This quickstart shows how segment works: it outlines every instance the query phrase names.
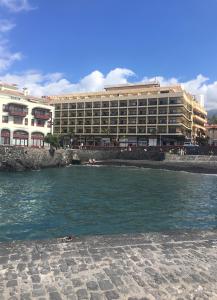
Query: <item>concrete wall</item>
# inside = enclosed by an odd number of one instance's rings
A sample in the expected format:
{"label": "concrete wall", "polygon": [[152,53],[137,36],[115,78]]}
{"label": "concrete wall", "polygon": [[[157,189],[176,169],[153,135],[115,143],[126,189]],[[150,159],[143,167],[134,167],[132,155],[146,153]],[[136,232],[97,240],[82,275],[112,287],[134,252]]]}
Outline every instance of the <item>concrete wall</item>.
{"label": "concrete wall", "polygon": [[134,160],[154,160],[158,161],[164,159],[164,153],[159,153],[159,151],[149,151],[145,152],[143,149],[139,149],[131,151],[127,151],[113,150],[87,150],[81,149],[83,150],[73,150],[74,153],[76,153],[81,161],[88,161],[90,157],[91,158],[97,160],[119,159]]}

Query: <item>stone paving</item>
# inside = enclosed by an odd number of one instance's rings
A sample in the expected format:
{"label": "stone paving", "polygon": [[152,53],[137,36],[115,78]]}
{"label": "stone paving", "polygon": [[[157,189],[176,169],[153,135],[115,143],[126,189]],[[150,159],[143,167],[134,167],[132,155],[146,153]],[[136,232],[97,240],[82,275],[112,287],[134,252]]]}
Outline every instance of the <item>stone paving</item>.
{"label": "stone paving", "polygon": [[172,232],[163,234],[155,233],[109,236],[99,236],[80,238],[73,238],[69,241],[62,239],[43,241],[0,243],[0,300],[9,299],[19,299],[23,300],[34,299],[43,300],[47,299],[54,300],[66,299],[77,300],[87,299],[98,300],[124,299],[128,300],[167,299],[217,299],[217,230],[202,232]]}

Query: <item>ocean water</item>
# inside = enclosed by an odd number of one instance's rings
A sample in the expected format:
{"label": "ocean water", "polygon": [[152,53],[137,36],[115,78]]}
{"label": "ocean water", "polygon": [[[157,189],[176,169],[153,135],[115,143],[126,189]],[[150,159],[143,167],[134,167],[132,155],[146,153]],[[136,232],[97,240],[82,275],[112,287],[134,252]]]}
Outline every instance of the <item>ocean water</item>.
{"label": "ocean water", "polygon": [[61,237],[69,235],[86,235],[148,232],[153,231],[164,231],[182,229],[204,229],[217,228],[217,175],[193,174],[189,173],[129,167],[96,166],[92,167],[84,166],[72,166],[67,168],[49,169],[38,171],[19,172],[15,173],[5,172],[0,173],[0,241],[19,240],[40,239]]}

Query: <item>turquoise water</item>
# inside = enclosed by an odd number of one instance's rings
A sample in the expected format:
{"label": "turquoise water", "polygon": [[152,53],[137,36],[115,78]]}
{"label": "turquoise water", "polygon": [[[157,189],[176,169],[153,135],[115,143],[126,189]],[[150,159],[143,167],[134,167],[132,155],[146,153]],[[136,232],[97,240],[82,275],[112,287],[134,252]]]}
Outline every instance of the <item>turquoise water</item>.
{"label": "turquoise water", "polygon": [[73,166],[66,168],[14,173],[0,173],[0,240],[4,241],[16,239],[39,239],[59,237],[70,235],[108,234],[136,232],[161,231],[179,229],[198,229],[217,228],[217,176],[137,168],[123,167],[104,167]]}

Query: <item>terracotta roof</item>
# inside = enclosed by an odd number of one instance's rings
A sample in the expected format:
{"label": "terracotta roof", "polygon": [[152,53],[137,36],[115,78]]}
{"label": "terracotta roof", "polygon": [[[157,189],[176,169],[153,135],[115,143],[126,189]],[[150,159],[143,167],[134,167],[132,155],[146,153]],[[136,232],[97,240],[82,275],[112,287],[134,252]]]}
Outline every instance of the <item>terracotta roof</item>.
{"label": "terracotta roof", "polygon": [[22,92],[11,90],[0,90],[0,94],[14,95],[17,96],[24,97],[24,94]]}

